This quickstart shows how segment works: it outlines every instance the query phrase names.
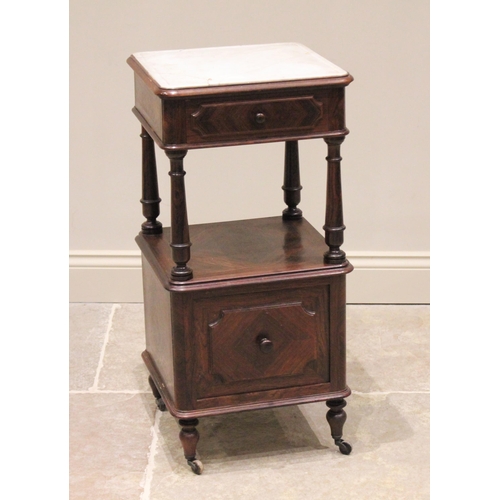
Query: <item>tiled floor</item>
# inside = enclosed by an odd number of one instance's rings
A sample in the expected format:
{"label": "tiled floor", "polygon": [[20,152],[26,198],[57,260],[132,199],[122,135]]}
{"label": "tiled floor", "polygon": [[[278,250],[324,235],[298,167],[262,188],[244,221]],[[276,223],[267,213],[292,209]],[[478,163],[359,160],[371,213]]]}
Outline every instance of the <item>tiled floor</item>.
{"label": "tiled floor", "polygon": [[353,393],[347,400],[347,419],[343,436],[354,448],[350,456],[340,454],[329,434],[325,403],[320,403],[248,412],[200,419],[198,453],[206,468],[201,476],[194,475],[186,464],[178,438],[179,427],[173,417],[157,410],[147,382],[148,375],[140,355],[144,348],[144,324],[142,304],[70,304],[70,499],[98,500],[269,499],[429,499],[429,307],[416,305],[348,305],[348,381]]}

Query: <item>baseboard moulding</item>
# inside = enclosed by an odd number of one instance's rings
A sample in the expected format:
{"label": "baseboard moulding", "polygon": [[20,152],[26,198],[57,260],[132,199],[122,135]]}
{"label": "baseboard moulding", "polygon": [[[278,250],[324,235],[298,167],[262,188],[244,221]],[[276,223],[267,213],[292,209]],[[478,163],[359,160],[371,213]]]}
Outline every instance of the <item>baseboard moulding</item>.
{"label": "baseboard moulding", "polygon": [[[424,304],[430,301],[430,252],[388,251],[346,251],[349,260],[354,266],[355,270],[347,278],[347,303],[360,303]],[[107,302],[114,303],[143,301],[140,251],[94,250],[73,250],[69,254],[70,302]]]}

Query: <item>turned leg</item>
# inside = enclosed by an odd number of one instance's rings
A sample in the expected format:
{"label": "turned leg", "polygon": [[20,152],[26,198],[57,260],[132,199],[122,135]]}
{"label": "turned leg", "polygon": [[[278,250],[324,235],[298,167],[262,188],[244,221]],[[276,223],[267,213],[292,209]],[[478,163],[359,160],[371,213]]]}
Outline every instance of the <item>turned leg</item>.
{"label": "turned leg", "polygon": [[334,399],[326,402],[329,409],[326,416],[328,422],[331,430],[331,434],[335,443],[339,448],[340,452],[345,455],[349,455],[351,453],[352,449],[351,445],[342,439],[343,427],[346,420],[346,414],[343,409],[346,405],[346,401],[343,399]]}
{"label": "turned leg", "polygon": [[162,233],[162,223],[156,220],[160,212],[160,204],[161,200],[159,197],[156,162],[154,145],[154,141],[143,127],[140,136],[142,139],[142,197],[140,201],[143,206],[143,215],[147,220],[142,224],[141,229],[144,234],[158,234]]}
{"label": "turned leg", "polygon": [[284,220],[294,220],[302,218],[302,211],[296,207],[300,202],[300,192],[302,188],[300,184],[300,174],[298,148],[298,141],[286,141],[285,146],[284,184],[283,184],[282,188],[284,192],[284,200],[288,207],[284,210],[282,216]]}
{"label": "turned leg", "polygon": [[181,429],[179,436],[184,451],[184,455],[189,465],[194,473],[200,475],[203,471],[203,465],[201,461],[196,458],[196,447],[200,437],[196,427],[199,423],[198,419],[180,419],[179,422]]}
{"label": "turned leg", "polygon": [[188,151],[184,150],[165,151],[170,161],[171,193],[171,240],[170,245],[172,249],[172,257],[176,265],[171,271],[171,276],[173,280],[180,281],[185,281],[191,279],[193,275],[192,270],[186,265],[190,258],[190,249],[191,243],[189,237],[189,230],[187,214],[186,198],[184,180],[185,172],[183,168],[183,159]]}
{"label": "turned leg", "polygon": [[152,377],[150,375],[149,378],[149,384],[151,388],[156,401],[157,406],[160,411],[166,411],[166,406],[159,391],[158,390],[154,381]]}
{"label": "turned leg", "polygon": [[325,138],[325,141],[328,145],[328,155],[326,159],[328,163],[327,186],[327,194],[325,224],[323,228],[325,231],[325,242],[329,246],[329,250],[324,255],[324,260],[326,264],[335,265],[339,267],[347,266],[346,255],[340,248],[343,242],[343,232],[345,228],[343,221],[342,194],[341,185],[340,164],[342,159],[340,156],[340,146],[345,137],[336,137],[334,138]]}

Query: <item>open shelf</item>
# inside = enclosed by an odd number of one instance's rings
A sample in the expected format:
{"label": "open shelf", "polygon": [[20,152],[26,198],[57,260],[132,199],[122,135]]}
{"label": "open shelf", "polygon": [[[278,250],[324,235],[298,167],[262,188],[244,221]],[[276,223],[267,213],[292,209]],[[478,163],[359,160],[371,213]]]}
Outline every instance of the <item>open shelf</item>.
{"label": "open shelf", "polygon": [[[280,275],[287,273],[298,273],[329,270],[331,272],[347,273],[351,270],[351,265],[340,269],[323,263],[323,254],[328,249],[322,236],[304,219],[293,221],[285,221],[280,217],[264,218],[194,225],[190,225],[191,257],[188,265],[193,269],[193,279],[181,284],[187,287],[202,283]],[[171,258],[170,237],[170,229],[165,227],[162,234],[156,235],[139,234],[136,240],[144,255],[165,287],[169,288],[171,268],[175,265]]]}

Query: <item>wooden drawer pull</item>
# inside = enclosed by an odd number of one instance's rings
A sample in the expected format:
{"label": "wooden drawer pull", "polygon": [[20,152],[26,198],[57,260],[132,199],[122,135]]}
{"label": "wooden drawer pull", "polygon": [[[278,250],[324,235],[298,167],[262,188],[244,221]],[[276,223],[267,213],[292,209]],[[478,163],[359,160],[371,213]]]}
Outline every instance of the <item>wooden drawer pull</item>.
{"label": "wooden drawer pull", "polygon": [[259,345],[260,350],[264,353],[268,353],[272,351],[273,349],[273,343],[271,340],[264,336],[260,336],[256,339]]}

